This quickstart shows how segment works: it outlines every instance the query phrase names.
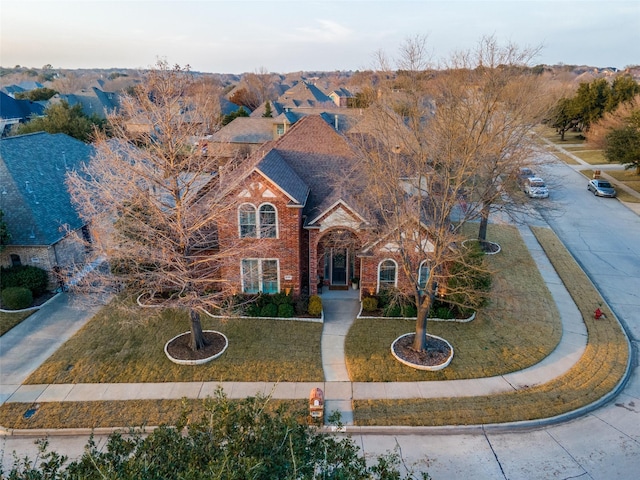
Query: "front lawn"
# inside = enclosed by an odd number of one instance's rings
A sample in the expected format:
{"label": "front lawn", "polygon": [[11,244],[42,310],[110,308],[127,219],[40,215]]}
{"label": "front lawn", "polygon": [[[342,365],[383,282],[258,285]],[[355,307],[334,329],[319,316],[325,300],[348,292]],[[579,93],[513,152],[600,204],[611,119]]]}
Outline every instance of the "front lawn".
{"label": "front lawn", "polygon": [[[594,402],[613,390],[622,379],[629,361],[629,347],[624,332],[589,279],[553,232],[547,228],[534,227],[533,231],[579,309],[588,330],[588,345],[582,357],[567,373],[546,383],[508,393],[475,397],[392,400],[368,400],[354,401],[354,418],[357,425],[452,425],[485,424],[548,418],[578,409]],[[593,312],[598,305],[606,315],[605,319],[595,320]]]}
{"label": "front lawn", "polygon": [[203,328],[221,331],[229,339],[229,347],[221,357],[201,366],[185,366],[177,365],[168,360],[163,351],[165,343],[174,336],[189,329],[185,312],[167,311],[160,314],[149,308],[137,308],[132,316],[130,309],[120,308],[115,300],[111,305],[104,308],[83,328],[57,351],[26,380],[27,384],[70,383],[112,383],[218,381],[275,381],[290,382],[323,381],[323,373],[320,352],[321,323],[276,320],[242,319],[219,320],[202,316]]}
{"label": "front lawn", "polygon": [[376,382],[441,380],[485,377],[504,374],[528,367],[540,361],[554,349],[560,340],[562,329],[557,309],[551,296],[516,228],[505,226],[490,225],[488,237],[502,246],[500,254],[487,256],[490,266],[495,272],[490,305],[479,311],[475,319],[468,323],[430,322],[427,327],[429,333],[442,337],[451,343],[454,349],[453,361],[447,368],[438,372],[419,371],[399,363],[390,353],[390,345],[400,335],[415,331],[415,320],[393,319],[358,319],[349,332],[345,344],[348,370],[352,381]]}

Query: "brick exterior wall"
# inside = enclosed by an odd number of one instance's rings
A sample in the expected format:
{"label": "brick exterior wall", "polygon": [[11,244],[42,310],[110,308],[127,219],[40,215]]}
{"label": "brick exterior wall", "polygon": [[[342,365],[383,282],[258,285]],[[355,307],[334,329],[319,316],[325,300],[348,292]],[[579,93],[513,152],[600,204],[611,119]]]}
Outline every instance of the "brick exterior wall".
{"label": "brick exterior wall", "polygon": [[280,291],[290,288],[294,294],[299,294],[306,276],[302,272],[301,262],[305,256],[302,252],[303,239],[302,230],[302,213],[300,208],[289,207],[290,200],[274,185],[256,172],[250,175],[245,183],[247,187],[236,193],[237,207],[246,203],[253,205],[257,211],[262,204],[272,204],[277,210],[277,238],[252,238],[240,239],[238,212],[237,208],[230,210],[230,217],[226,223],[227,227],[220,229],[219,234],[221,251],[228,250],[234,252],[225,266],[223,276],[228,279],[234,291],[242,292],[241,271],[241,260],[250,258],[263,259],[279,259],[279,283]]}
{"label": "brick exterior wall", "polygon": [[54,289],[58,286],[52,271],[55,266],[59,266],[64,270],[84,263],[86,259],[86,252],[84,243],[78,237],[75,233],[71,233],[54,245],[50,246],[16,246],[8,245],[0,254],[0,264],[4,267],[12,266],[11,255],[18,255],[22,265],[32,265],[43,269],[49,272],[50,276],[49,288]]}

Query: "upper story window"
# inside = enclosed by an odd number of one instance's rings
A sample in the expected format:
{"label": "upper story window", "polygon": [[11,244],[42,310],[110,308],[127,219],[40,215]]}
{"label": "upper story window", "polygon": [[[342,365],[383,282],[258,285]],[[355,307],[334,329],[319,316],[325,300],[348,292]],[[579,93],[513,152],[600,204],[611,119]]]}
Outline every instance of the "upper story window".
{"label": "upper story window", "polygon": [[238,216],[240,238],[277,238],[277,210],[272,204],[262,204],[257,211],[256,207],[250,204],[244,204],[239,207]]}
{"label": "upper story window", "polygon": [[430,269],[428,265],[426,260],[421,262],[419,269],[418,281],[418,285],[421,290],[424,290],[426,287],[427,281],[429,277],[430,271]]}
{"label": "upper story window", "polygon": [[260,207],[259,211],[260,233],[260,238],[277,238],[277,225],[276,210],[274,206],[269,204],[265,204]]}
{"label": "upper story window", "polygon": [[283,124],[277,124],[276,127],[276,132],[279,137],[285,133],[285,125]]}
{"label": "upper story window", "polygon": [[256,210],[254,206],[249,204],[244,204],[239,207],[239,224],[240,238],[256,238],[257,234],[256,225]]}
{"label": "upper story window", "polygon": [[378,291],[382,290],[386,288],[392,288],[396,286],[397,282],[397,265],[395,261],[390,259],[387,259],[382,261],[379,265],[378,274]]}

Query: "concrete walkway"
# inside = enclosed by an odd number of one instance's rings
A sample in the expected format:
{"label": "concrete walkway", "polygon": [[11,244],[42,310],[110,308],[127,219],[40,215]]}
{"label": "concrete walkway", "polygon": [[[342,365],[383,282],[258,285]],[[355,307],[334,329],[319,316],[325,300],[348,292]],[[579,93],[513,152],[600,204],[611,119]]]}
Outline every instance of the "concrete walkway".
{"label": "concrete walkway", "polygon": [[321,345],[325,382],[294,383],[248,382],[205,382],[171,383],[21,385],[27,376],[90,318],[93,312],[73,305],[72,296],[65,294],[49,305],[30,317],[0,339],[0,402],[41,402],[191,398],[204,398],[213,394],[220,385],[230,398],[242,398],[259,393],[268,394],[280,399],[306,399],[312,387],[324,388],[327,412],[340,411],[344,425],[353,425],[352,399],[436,398],[440,397],[485,395],[516,390],[547,382],[567,372],[578,360],[584,351],[587,340],[586,330],[580,314],[564,286],[528,227],[522,227],[520,231],[558,307],[563,329],[561,340],[556,349],[541,362],[527,369],[506,375],[486,378],[447,381],[403,382],[350,382],[344,359],[344,339],[357,314],[359,305],[356,291],[329,291],[322,294],[325,316]]}

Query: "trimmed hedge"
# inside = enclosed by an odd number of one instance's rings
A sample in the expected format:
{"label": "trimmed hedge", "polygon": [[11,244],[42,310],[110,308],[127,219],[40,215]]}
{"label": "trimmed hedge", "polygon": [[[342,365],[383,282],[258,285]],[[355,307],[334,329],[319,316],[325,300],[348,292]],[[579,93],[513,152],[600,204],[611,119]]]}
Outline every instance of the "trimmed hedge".
{"label": "trimmed hedge", "polygon": [[311,315],[316,316],[320,316],[322,312],[322,302],[321,298],[317,295],[312,295],[309,300],[308,313]]}
{"label": "trimmed hedge", "polygon": [[1,291],[2,306],[6,309],[11,310],[18,310],[30,307],[33,302],[33,296],[31,292],[28,288],[20,287],[9,287]]}
{"label": "trimmed hedge", "polygon": [[22,265],[6,268],[3,267],[0,271],[0,289],[4,290],[11,287],[21,287],[29,289],[34,297],[38,297],[47,291],[49,280],[48,272],[41,268],[29,265]]}

